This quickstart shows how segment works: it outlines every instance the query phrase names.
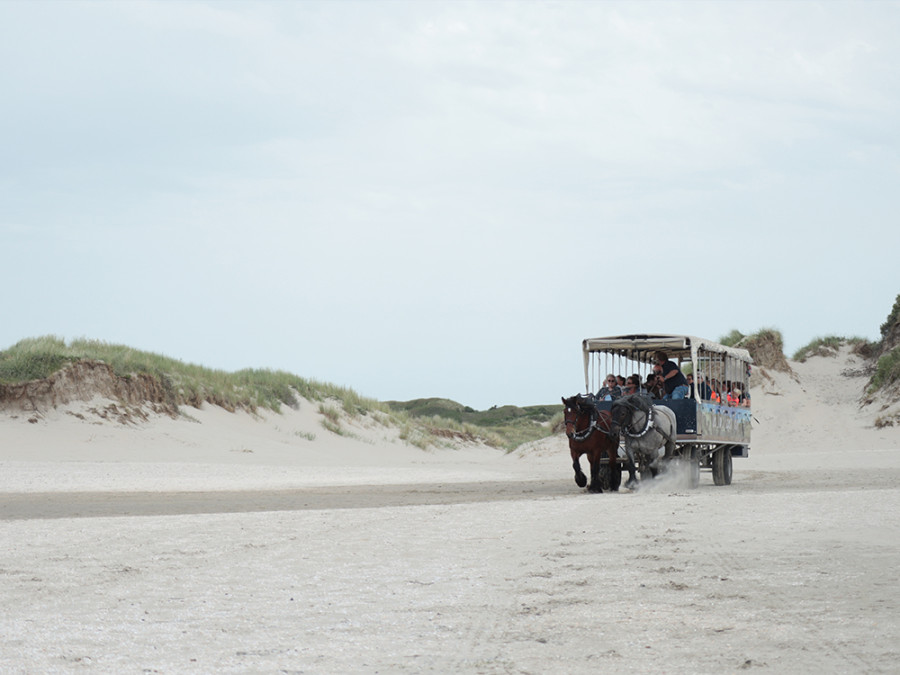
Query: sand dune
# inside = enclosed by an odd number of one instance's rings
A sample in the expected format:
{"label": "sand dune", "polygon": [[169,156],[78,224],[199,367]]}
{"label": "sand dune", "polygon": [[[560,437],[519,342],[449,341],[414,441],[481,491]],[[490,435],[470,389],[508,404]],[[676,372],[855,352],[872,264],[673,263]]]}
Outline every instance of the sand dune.
{"label": "sand dune", "polygon": [[176,420],[161,414],[134,426],[97,419],[107,401],[71,404],[49,412],[36,424],[8,413],[0,419],[0,603],[0,672],[469,672],[473,673],[620,672],[718,673],[745,670],[780,672],[896,672],[900,634],[900,428],[874,426],[880,407],[858,408],[865,380],[853,355],[842,354],[791,364],[795,374],[769,373],[752,388],[756,424],[749,458],[735,460],[733,485],[716,488],[707,472],[696,491],[673,479],[634,492],[588,495],[573,482],[564,437],[549,438],[509,454],[476,445],[425,451],[400,442],[394,429],[354,421],[350,436],[335,436],[321,427],[314,404],[258,418],[208,407]]}

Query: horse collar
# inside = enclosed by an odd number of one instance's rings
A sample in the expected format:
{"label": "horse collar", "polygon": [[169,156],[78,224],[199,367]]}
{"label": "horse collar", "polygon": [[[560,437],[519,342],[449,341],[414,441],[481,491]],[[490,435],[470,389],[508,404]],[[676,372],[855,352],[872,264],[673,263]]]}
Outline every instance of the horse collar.
{"label": "horse collar", "polygon": [[582,442],[589,438],[590,436],[597,427],[598,416],[597,413],[596,408],[592,408],[590,424],[582,432],[575,431],[571,438],[577,442]]}
{"label": "horse collar", "polygon": [[638,438],[644,436],[650,429],[652,425],[652,421],[653,409],[651,408],[646,417],[647,417],[645,428],[641,432],[637,433],[632,433],[627,426],[624,430],[629,437]]}

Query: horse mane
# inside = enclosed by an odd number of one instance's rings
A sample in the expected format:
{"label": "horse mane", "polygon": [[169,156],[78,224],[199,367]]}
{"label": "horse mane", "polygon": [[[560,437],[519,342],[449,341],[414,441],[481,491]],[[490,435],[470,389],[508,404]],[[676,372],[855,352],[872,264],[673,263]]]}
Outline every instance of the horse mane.
{"label": "horse mane", "polygon": [[652,400],[645,394],[637,393],[622,397],[614,401],[612,405],[613,408],[620,407],[626,407],[631,413],[638,412],[642,412],[646,415],[649,415],[652,407]]}
{"label": "horse mane", "polygon": [[578,405],[582,407],[590,407],[596,409],[598,400],[594,395],[589,393],[590,394],[579,394],[575,397]]}

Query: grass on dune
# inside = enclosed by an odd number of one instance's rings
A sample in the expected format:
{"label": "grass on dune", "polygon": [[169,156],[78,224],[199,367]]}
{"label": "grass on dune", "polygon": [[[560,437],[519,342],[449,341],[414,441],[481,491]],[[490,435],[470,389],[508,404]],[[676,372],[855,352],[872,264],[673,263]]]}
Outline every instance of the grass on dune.
{"label": "grass on dune", "polygon": [[172,395],[177,404],[199,405],[205,401],[231,409],[235,408],[280,410],[280,405],[297,406],[299,396],[315,401],[333,398],[340,400],[344,409],[359,414],[373,409],[386,410],[385,406],[373,400],[362,397],[350,389],[303,378],[284,371],[264,369],[247,369],[231,372],[199,366],[161,355],[101,341],[80,339],[67,343],[59,337],[48,336],[22,340],[0,354],[0,384],[15,384],[49,377],[67,364],[84,360],[99,361],[108,364],[117,376],[127,378],[141,373],[158,378]]}
{"label": "grass on dune", "polygon": [[851,347],[858,353],[865,355],[866,350],[870,349],[871,345],[865,338],[859,337],[844,337],[829,335],[828,336],[816,337],[803,347],[797,350],[792,357],[794,361],[804,362],[809,358],[815,356],[832,356],[836,355],[842,346],[847,345]]}
{"label": "grass on dune", "polygon": [[353,389],[308,379],[281,370],[251,369],[229,372],[188,363],[166,356],[96,340],[79,339],[68,342],[54,335],[22,340],[0,354],[0,385],[11,385],[47,378],[68,364],[86,360],[104,362],[120,377],[127,378],[139,375],[149,375],[161,382],[170,400],[177,405],[199,406],[205,402],[233,410],[240,408],[248,410],[267,409],[279,412],[282,405],[298,407],[299,397],[319,403],[325,429],[343,435],[350,433],[341,426],[340,415],[352,418],[367,416],[378,423],[397,425],[401,430],[400,437],[416,446],[444,445],[456,440],[479,440],[489,445],[512,450],[521,443],[549,435],[549,426],[540,424],[556,412],[553,406],[520,409],[510,406],[478,413],[453,402],[430,409],[423,416],[421,410],[410,410],[362,396]]}

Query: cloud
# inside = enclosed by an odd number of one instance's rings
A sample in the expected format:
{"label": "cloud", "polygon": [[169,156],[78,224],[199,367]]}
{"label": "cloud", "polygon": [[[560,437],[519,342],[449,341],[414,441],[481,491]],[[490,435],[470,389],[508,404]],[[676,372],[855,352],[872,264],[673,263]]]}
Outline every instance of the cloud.
{"label": "cloud", "polygon": [[[580,378],[578,345],[585,336],[636,330],[680,330],[709,337],[776,323],[789,343],[806,341],[827,320],[837,324],[831,332],[874,333],[888,308],[896,283],[896,214],[898,76],[896,5],[716,3],[266,3],[128,3],[0,4],[0,58],[12,66],[1,71],[0,146],[11,161],[0,163],[0,244],[18,253],[2,272],[8,288],[39,264],[56,275],[38,285],[38,297],[11,299],[2,338],[11,343],[37,331],[132,341],[135,345],[218,366],[272,365],[356,387],[375,397],[449,395],[471,405],[552,399]],[[866,260],[865,268],[842,274],[843,259]]]}

